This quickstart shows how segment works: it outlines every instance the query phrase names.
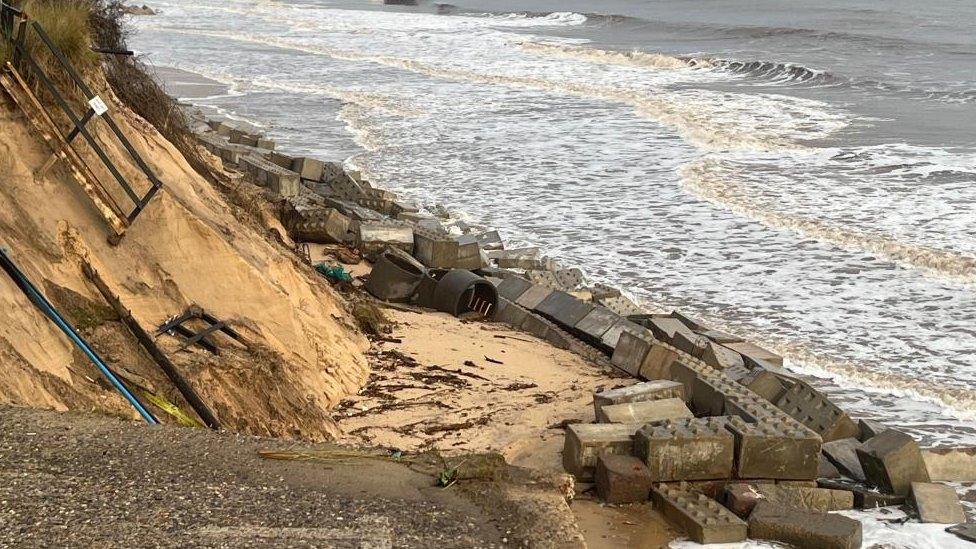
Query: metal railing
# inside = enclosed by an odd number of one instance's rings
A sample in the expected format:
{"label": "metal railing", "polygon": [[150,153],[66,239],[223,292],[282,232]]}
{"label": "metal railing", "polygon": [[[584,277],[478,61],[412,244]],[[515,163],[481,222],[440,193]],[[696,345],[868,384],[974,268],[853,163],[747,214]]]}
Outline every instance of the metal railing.
{"label": "metal railing", "polygon": [[[0,37],[6,44],[12,56],[2,71],[12,73],[23,88],[27,81],[33,82],[51,98],[61,116],[47,118],[54,125],[67,125],[66,132],[55,126],[59,140],[74,149],[73,141],[80,135],[124,194],[124,198],[105,185],[86,164],[85,171],[89,182],[98,185],[101,197],[120,219],[113,225],[119,234],[118,225],[130,226],[163,185],[115,123],[104,101],[94,93],[76,69],[40,24],[22,10],[4,1],[0,0]],[[143,181],[142,191],[137,192],[112,160],[89,125],[95,119],[102,120],[148,181],[148,189]],[[49,69],[35,57],[29,44],[50,57]],[[84,112],[80,113],[75,109],[83,103]],[[80,159],[81,155],[75,150],[73,155]],[[64,83],[67,90],[61,89],[60,82]],[[49,71],[58,73],[56,78]],[[78,98],[78,92],[84,95]]]}

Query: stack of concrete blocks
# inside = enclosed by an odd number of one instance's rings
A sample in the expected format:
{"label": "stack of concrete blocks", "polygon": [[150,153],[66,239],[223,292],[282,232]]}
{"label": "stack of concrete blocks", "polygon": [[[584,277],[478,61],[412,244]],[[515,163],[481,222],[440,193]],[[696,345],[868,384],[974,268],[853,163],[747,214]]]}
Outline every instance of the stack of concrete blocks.
{"label": "stack of concrete blocks", "polygon": [[258,133],[250,132],[237,126],[223,122],[217,123],[216,130],[217,135],[227,138],[231,144],[238,144],[265,151],[269,151],[275,149],[275,142]]}
{"label": "stack of concrete blocks", "polygon": [[299,174],[283,168],[259,156],[248,156],[241,160],[242,168],[244,172],[253,178],[258,185],[266,187],[277,196],[286,198],[298,196],[301,188]]}
{"label": "stack of concrete blocks", "polygon": [[418,260],[429,268],[448,269],[459,269],[476,270],[484,266],[481,248],[476,239],[468,236],[455,237],[445,231],[428,228],[419,224],[414,226],[414,255]]}

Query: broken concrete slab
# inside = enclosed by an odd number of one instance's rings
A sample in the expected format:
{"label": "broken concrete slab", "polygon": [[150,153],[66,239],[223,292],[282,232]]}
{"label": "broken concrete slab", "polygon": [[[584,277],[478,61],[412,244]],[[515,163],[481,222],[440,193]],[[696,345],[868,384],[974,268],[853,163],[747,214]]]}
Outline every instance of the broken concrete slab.
{"label": "broken concrete slab", "polygon": [[726,418],[695,418],[689,419],[668,420],[645,425],[637,431],[634,440],[634,453],[646,462],[654,481],[710,480],[731,478],[734,458],[734,438],[726,428]]}
{"label": "broken concrete slab", "polygon": [[517,304],[527,309],[533,310],[547,297],[555,290],[541,285],[533,285],[515,300]]}
{"label": "broken concrete slab", "polygon": [[[723,370],[734,367],[744,367],[744,362],[742,356],[738,353],[718,343],[708,340],[705,344],[701,354],[701,358],[705,363],[714,368]],[[676,345],[679,349],[682,347]]]}
{"label": "broken concrete slab", "polygon": [[566,427],[564,447],[562,454],[563,465],[567,472],[576,476],[578,480],[585,481],[593,480],[598,457],[603,453],[622,455],[633,455],[633,436],[640,427],[640,424],[571,424]]}
{"label": "broken concrete slab", "polygon": [[652,483],[649,472],[645,464],[639,459],[632,456],[603,453],[598,457],[595,473],[596,490],[599,498],[607,503],[614,504],[640,503],[649,500]]}
{"label": "broken concrete slab", "polygon": [[667,380],[657,380],[638,383],[625,387],[603,391],[594,394],[594,409],[596,417],[600,417],[600,410],[602,406],[676,398],[683,399],[683,386],[679,383]]}
{"label": "broken concrete slab", "polygon": [[928,523],[952,524],[966,522],[967,518],[956,492],[952,487],[941,484],[919,482],[911,482],[911,500],[917,511],[921,522]]}
{"label": "broken concrete slab", "polygon": [[750,342],[727,343],[725,346],[741,354],[747,365],[754,366],[761,366],[767,363],[782,368],[784,364],[783,357],[775,353]]}
{"label": "broken concrete slab", "polygon": [[572,328],[594,309],[594,305],[583,301],[563,291],[557,290],[552,292],[533,309],[566,328]]}
{"label": "broken concrete slab", "polygon": [[597,421],[601,423],[647,423],[670,419],[692,418],[694,417],[683,400],[679,398],[671,398],[658,400],[633,402],[602,406],[598,410]]}
{"label": "broken concrete slab", "polygon": [[844,475],[854,480],[861,481],[865,481],[865,476],[859,460],[856,454],[856,450],[862,447],[862,443],[856,439],[852,438],[847,438],[824,443],[822,449],[823,455]]}
{"label": "broken concrete slab", "polygon": [[890,428],[862,445],[856,452],[867,481],[884,492],[899,495],[909,495],[913,482],[929,482],[929,478],[921,452],[915,440],[909,435]]}
{"label": "broken concrete slab", "polygon": [[798,380],[786,391],[775,404],[782,410],[819,434],[825,442],[846,438],[857,437],[859,432],[857,426],[844,411],[835,405],[825,396],[806,383]]}
{"label": "broken concrete slab", "polygon": [[322,180],[325,166],[323,161],[317,159],[306,157],[294,157],[291,167],[291,170],[299,174],[302,179],[318,182]]}
{"label": "broken concrete slab", "polygon": [[787,506],[769,501],[759,501],[749,517],[748,526],[749,538],[774,541],[788,544],[799,549],[860,549],[862,541],[862,526],[859,521],[835,514],[823,513]]}
{"label": "broken concrete slab", "polygon": [[739,417],[727,417],[727,428],[735,436],[735,472],[737,479],[816,480],[820,454],[821,440],[819,436],[791,418],[785,416],[777,419],[772,418],[756,423],[749,423]]}
{"label": "broken concrete slab", "polygon": [[653,342],[644,337],[627,332],[623,332],[620,337],[611,359],[611,364],[634,377],[638,377],[643,362],[650,349]]}
{"label": "broken concrete slab", "polygon": [[684,485],[657,484],[652,490],[652,498],[655,506],[670,521],[686,532],[693,541],[702,544],[731,543],[745,541],[747,533],[748,525],[708,496],[691,490]]}
{"label": "broken concrete slab", "polygon": [[957,448],[928,448],[922,450],[922,456],[931,480],[936,481],[961,482],[976,482],[976,447],[959,447]]}

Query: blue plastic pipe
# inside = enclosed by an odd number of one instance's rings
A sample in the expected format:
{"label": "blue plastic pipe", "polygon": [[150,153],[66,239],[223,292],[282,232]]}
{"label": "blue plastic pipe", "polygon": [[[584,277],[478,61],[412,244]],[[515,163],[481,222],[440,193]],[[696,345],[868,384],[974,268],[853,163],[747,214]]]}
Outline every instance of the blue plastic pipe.
{"label": "blue plastic pipe", "polygon": [[17,267],[9,256],[6,249],[0,246],[0,265],[28,298],[43,313],[54,322],[91,361],[109,381],[112,385],[137,411],[148,424],[159,424],[157,420],[128,389],[116,375],[108,367],[92,348],[77,334],[75,330],[54,308]]}

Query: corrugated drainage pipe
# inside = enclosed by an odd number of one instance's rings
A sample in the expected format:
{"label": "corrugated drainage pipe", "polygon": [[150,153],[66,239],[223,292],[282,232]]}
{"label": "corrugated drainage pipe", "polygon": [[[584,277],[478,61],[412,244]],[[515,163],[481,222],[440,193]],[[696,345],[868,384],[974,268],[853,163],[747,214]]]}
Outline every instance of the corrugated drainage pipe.
{"label": "corrugated drainage pipe", "polygon": [[485,317],[492,317],[497,307],[498,299],[497,291],[494,285],[484,278],[466,270],[455,269],[448,272],[439,280],[433,292],[432,303],[432,308],[457,316],[470,312],[476,312]]}
{"label": "corrugated drainage pipe", "polygon": [[422,264],[412,259],[388,250],[382,253],[375,263],[365,287],[368,292],[379,299],[390,302],[406,302],[411,299],[426,272]]}

